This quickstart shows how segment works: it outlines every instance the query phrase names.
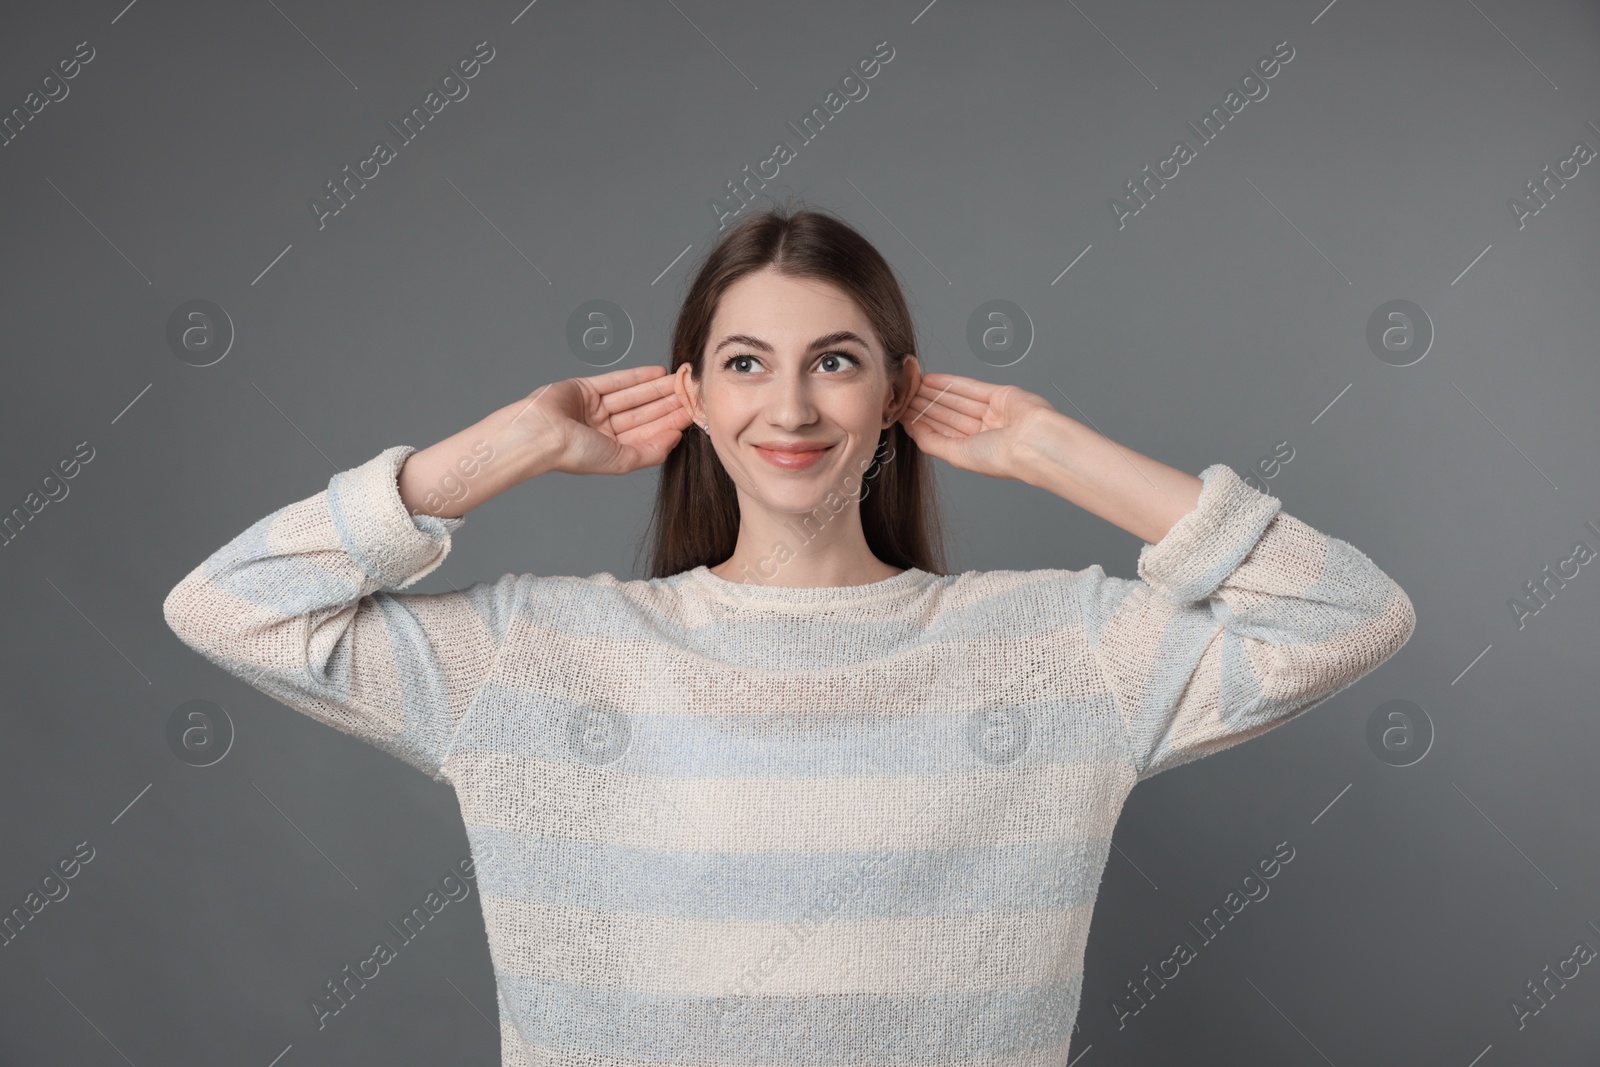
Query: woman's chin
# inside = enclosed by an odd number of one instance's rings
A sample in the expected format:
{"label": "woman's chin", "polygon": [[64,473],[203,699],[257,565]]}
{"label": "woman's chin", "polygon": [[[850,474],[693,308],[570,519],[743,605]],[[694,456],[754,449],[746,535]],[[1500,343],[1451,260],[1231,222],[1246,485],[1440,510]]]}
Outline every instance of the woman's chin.
{"label": "woman's chin", "polygon": [[755,503],[776,516],[792,516],[797,518],[810,518],[815,511],[820,510],[831,515],[840,510],[841,501],[848,501],[848,495],[825,479],[807,478],[802,484],[796,475],[787,475],[780,479],[763,479],[754,495]]}

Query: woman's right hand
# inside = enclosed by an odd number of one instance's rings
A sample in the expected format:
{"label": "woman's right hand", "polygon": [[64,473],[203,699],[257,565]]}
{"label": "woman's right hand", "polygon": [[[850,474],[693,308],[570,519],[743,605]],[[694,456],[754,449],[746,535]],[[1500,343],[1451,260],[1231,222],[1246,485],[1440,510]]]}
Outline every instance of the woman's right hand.
{"label": "woman's right hand", "polygon": [[676,395],[671,374],[659,364],[618,369],[595,376],[568,378],[535,390],[512,418],[513,425],[542,442],[546,469],[573,474],[623,474],[661,463],[680,440],[693,418]]}

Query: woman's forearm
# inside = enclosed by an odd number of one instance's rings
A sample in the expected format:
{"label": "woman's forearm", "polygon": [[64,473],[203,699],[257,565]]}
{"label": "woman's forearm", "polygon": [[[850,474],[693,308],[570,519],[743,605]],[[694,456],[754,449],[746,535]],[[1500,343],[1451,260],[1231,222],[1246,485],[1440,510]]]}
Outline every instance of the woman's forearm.
{"label": "woman's forearm", "polygon": [[398,490],[408,512],[455,518],[530,478],[549,470],[557,448],[552,432],[540,432],[542,417],[523,400],[498,410],[475,424],[435,444],[409,455],[398,473]]}
{"label": "woman's forearm", "polygon": [[1057,411],[1043,412],[1022,437],[1015,451],[1016,477],[1029,484],[1050,491],[1154,545],[1161,540],[1177,520],[1195,509],[1203,483],[1199,478],[1116,444],[1096,431]]}

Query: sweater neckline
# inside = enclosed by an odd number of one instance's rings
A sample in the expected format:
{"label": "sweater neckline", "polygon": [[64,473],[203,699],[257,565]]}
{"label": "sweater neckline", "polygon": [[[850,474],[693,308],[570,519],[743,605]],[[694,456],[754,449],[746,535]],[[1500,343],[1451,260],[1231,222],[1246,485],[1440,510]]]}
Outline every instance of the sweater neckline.
{"label": "sweater neckline", "polygon": [[715,574],[704,564],[684,572],[684,579],[688,584],[723,599],[750,604],[769,604],[825,607],[840,604],[856,604],[905,593],[920,587],[931,574],[916,567],[910,567],[895,575],[871,582],[845,586],[797,587],[733,581]]}

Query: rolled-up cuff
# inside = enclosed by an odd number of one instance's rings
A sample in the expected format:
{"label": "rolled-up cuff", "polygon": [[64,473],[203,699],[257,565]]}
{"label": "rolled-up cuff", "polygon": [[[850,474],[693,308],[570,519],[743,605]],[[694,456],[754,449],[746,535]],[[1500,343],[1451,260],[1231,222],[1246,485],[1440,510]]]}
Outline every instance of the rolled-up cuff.
{"label": "rolled-up cuff", "polygon": [[1157,544],[1146,544],[1139,553],[1137,573],[1161,594],[1178,603],[1190,603],[1207,598],[1246,558],[1281,508],[1281,501],[1246,484],[1229,466],[1214,463],[1198,474],[1204,484],[1195,508],[1179,519]]}
{"label": "rolled-up cuff", "polygon": [[398,471],[415,448],[406,445],[390,447],[357,467],[333,475],[325,495],[333,525],[343,550],[385,590],[406,588],[437,568],[449,553],[452,533],[464,524],[465,517],[442,518],[430,515],[409,513],[400,496],[397,481]]}

